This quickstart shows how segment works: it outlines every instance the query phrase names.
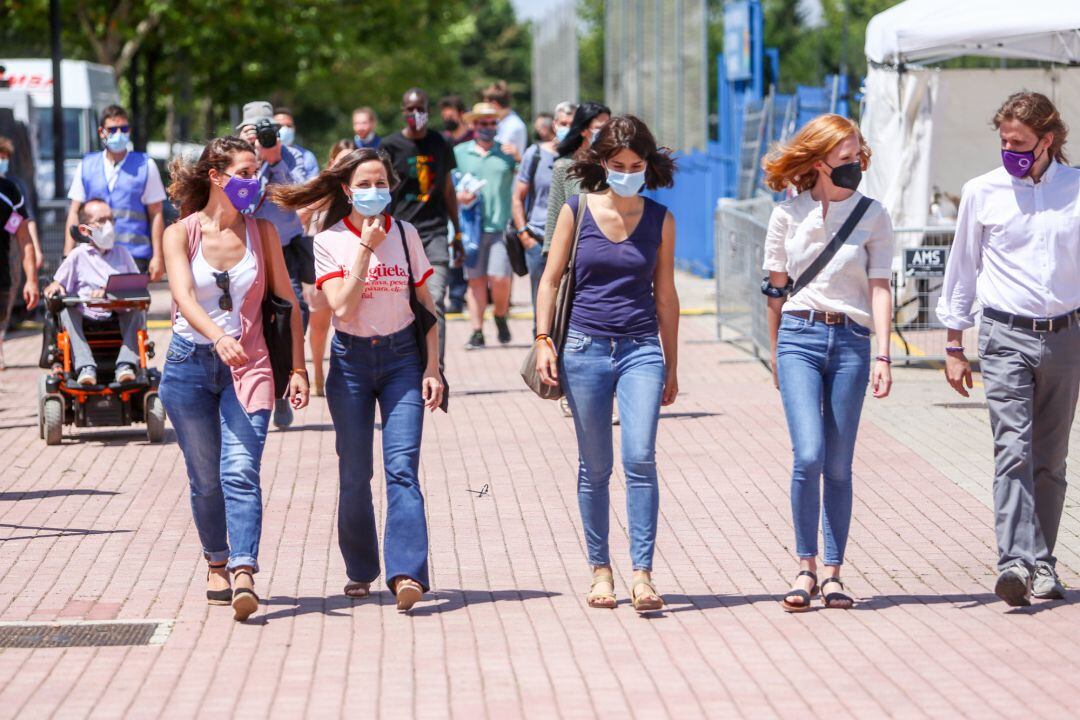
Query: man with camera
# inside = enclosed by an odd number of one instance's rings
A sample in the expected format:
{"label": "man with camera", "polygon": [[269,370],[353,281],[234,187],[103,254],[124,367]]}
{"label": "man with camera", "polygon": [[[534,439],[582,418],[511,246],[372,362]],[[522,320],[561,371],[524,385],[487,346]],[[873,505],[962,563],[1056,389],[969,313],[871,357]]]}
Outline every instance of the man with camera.
{"label": "man with camera", "polygon": [[[260,191],[252,204],[244,213],[273,223],[281,240],[288,273],[301,310],[302,323],[306,333],[309,311],[302,294],[302,282],[314,284],[314,257],[310,238],[304,236],[302,223],[296,212],[282,209],[266,198],[266,188],[272,184],[299,184],[309,179],[301,150],[279,143],[279,124],[273,121],[273,105],[265,101],[253,101],[244,105],[242,122],[236,128],[239,136],[251,143],[255,148],[260,165],[257,176],[260,181]],[[287,400],[278,399],[275,406],[274,423],[277,427],[288,427],[292,421],[292,410]]]}

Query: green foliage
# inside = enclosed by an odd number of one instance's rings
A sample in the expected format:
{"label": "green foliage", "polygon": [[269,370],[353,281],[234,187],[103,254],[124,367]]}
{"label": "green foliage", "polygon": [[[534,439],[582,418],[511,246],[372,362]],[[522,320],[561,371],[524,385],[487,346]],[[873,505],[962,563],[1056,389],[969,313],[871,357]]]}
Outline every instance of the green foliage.
{"label": "green foliage", "polygon": [[[62,0],[64,56],[109,64],[118,70],[124,102],[150,103],[149,136],[167,137],[166,118],[174,117],[178,139],[198,139],[231,131],[230,112],[252,99],[266,99],[294,110],[300,138],[321,156],[334,139],[352,136],[350,110],[366,104],[377,110],[381,133],[400,128],[400,97],[407,88],[420,85],[435,100],[449,91],[459,94],[469,103],[479,100],[479,91],[493,79],[505,79],[514,93],[519,113],[528,117],[530,38],[527,25],[517,23],[509,0],[363,0],[231,0],[227,3],[209,0]],[[0,24],[0,45],[7,56],[49,57],[48,0],[5,0],[5,19]]]}
{"label": "green foliage", "polygon": [[604,0],[578,0],[577,13],[582,28],[579,32],[579,96],[581,101],[603,101],[604,94]]}

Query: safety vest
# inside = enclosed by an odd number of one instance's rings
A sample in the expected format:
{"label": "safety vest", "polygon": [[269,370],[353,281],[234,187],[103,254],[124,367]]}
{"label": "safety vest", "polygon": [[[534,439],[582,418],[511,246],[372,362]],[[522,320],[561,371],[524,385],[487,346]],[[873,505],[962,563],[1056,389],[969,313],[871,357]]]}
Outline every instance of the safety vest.
{"label": "safety vest", "polygon": [[97,199],[106,201],[110,206],[115,220],[116,240],[125,245],[134,258],[149,259],[152,255],[147,209],[142,200],[148,177],[148,157],[143,153],[131,151],[126,156],[120,166],[114,187],[109,189],[104,168],[105,152],[90,153],[83,157],[81,175],[86,200]]}

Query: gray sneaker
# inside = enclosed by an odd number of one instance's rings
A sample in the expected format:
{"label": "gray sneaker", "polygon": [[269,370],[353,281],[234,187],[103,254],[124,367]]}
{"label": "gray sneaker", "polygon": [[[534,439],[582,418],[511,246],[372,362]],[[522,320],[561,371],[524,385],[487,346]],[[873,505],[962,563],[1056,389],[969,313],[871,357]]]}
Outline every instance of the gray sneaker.
{"label": "gray sneaker", "polygon": [[92,386],[97,384],[96,368],[92,366],[85,366],[79,370],[77,381],[79,385],[86,386]]}
{"label": "gray sneaker", "polygon": [[1031,574],[1023,565],[1011,565],[1000,572],[995,585],[995,594],[1009,605],[1015,607],[1031,605]]}
{"label": "gray sneaker", "polygon": [[281,428],[286,428],[292,425],[293,419],[293,410],[288,399],[279,398],[275,402],[275,406],[273,416],[273,422],[276,427]]}
{"label": "gray sneaker", "polygon": [[1036,598],[1058,600],[1065,599],[1065,588],[1058,577],[1053,566],[1045,562],[1039,561],[1036,565],[1035,573],[1032,585],[1032,593]]}

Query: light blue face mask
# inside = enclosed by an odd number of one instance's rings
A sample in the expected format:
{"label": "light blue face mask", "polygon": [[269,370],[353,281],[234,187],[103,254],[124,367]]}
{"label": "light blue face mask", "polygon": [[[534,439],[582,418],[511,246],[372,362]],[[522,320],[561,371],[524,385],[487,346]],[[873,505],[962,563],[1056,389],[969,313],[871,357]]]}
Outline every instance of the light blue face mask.
{"label": "light blue face mask", "polygon": [[557,126],[555,129],[555,137],[557,142],[562,142],[566,138],[569,133],[570,127],[568,126]]}
{"label": "light blue face mask", "polygon": [[597,140],[598,136],[600,132],[600,128],[595,130],[591,131],[590,136],[590,145],[595,144]]}
{"label": "light blue face mask", "polygon": [[295,141],[295,128],[282,125],[279,129],[278,134],[279,139],[284,146],[292,146]]}
{"label": "light blue face mask", "polygon": [[352,189],[352,203],[357,212],[366,217],[372,217],[380,214],[390,202],[391,194],[388,188],[371,187],[373,188]]}
{"label": "light blue face mask", "polygon": [[111,134],[107,134],[104,142],[107,149],[113,152],[118,153],[127,150],[130,138],[128,133],[120,132],[116,132]]}
{"label": "light blue face mask", "polygon": [[9,158],[0,158],[0,176],[5,176],[9,169]]}
{"label": "light blue face mask", "polygon": [[645,183],[645,170],[633,173],[624,173],[607,169],[606,181],[609,186],[615,193],[623,197],[632,197],[637,195]]}

